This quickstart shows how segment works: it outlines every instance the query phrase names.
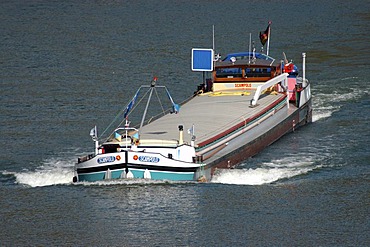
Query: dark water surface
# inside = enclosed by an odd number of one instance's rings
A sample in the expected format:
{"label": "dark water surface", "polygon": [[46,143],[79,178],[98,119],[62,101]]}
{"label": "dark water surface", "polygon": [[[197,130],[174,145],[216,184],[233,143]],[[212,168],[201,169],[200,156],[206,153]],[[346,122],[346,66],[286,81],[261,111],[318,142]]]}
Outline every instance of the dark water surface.
{"label": "dark water surface", "polygon": [[[369,73],[370,41],[370,1],[164,1],[122,1],[118,0],[82,1],[5,0],[0,3],[0,86],[0,144],[0,246],[7,246],[305,246],[370,246],[370,240],[370,123]],[[88,131],[95,125],[103,129],[125,105],[138,86],[149,83],[153,76],[170,89],[176,102],[180,102],[190,96],[202,79],[201,74],[190,71],[190,52],[193,47],[212,48],[212,24],[216,31],[216,51],[222,54],[247,50],[250,31],[259,46],[257,33],[265,29],[270,19],[272,23],[270,54],[280,60],[283,51],[300,66],[302,51],[307,53],[306,75],[312,83],[314,114],[313,123],[286,136],[255,157],[245,161],[240,168],[222,173],[206,184],[139,181],[129,181],[71,184],[76,157],[94,150]]]}

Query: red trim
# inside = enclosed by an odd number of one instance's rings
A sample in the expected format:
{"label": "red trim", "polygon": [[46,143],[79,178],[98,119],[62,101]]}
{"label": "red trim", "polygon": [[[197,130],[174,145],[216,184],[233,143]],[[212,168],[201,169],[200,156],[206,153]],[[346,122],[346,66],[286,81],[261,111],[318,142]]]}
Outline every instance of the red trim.
{"label": "red trim", "polygon": [[286,100],[286,94],[285,96],[274,102],[266,107],[261,111],[253,116],[249,118],[244,121],[240,122],[232,127],[220,133],[213,137],[202,142],[198,143],[198,147],[202,147],[211,143],[223,137],[240,128],[264,114],[284,100]]}

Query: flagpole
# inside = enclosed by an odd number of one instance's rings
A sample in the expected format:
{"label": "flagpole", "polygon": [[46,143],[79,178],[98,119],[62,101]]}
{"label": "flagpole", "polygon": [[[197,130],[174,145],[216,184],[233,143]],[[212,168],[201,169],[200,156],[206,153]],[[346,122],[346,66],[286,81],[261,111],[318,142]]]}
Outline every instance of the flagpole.
{"label": "flagpole", "polygon": [[249,57],[248,55],[249,59],[249,64],[250,64],[251,50],[251,32],[250,34],[249,37],[250,35],[249,40]]}
{"label": "flagpole", "polygon": [[269,49],[270,39],[271,33],[270,35],[271,31],[270,33],[271,28],[270,25],[271,25],[271,21],[269,21],[268,32],[267,48],[266,56],[267,55],[268,57],[269,53]]}
{"label": "flagpole", "polygon": [[[211,35],[213,35],[212,39],[213,45],[213,51],[212,66],[214,69],[215,65],[215,26],[214,24],[212,28],[213,34]],[[205,79],[204,82],[207,88],[207,84]],[[206,88],[207,90],[207,91],[211,89]]]}
{"label": "flagpole", "polygon": [[213,50],[215,50],[215,27],[213,24]]}
{"label": "flagpole", "polygon": [[95,144],[95,155],[97,155],[99,151],[99,145],[98,136],[97,127],[95,124],[95,127],[90,131],[90,135],[93,139]]}

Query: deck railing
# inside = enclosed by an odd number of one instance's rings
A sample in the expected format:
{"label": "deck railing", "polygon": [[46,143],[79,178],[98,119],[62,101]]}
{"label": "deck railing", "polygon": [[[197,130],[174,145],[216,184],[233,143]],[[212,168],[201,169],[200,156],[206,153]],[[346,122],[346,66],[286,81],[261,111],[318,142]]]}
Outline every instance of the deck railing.
{"label": "deck railing", "polygon": [[289,74],[288,73],[284,73],[280,75],[273,78],[269,80],[263,84],[257,87],[255,94],[251,102],[251,106],[256,106],[257,104],[257,102],[261,95],[263,91],[281,82],[281,85],[284,89],[287,88],[287,78]]}

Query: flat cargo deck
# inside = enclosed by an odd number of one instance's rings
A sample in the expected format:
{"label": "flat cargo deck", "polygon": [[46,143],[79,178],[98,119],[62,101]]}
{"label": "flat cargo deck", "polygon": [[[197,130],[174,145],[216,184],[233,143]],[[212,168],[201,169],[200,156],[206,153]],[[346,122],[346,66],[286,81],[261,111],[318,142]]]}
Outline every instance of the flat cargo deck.
{"label": "flat cargo deck", "polygon": [[262,94],[256,107],[251,108],[250,103],[255,91],[251,91],[244,93],[234,94],[223,93],[219,94],[215,93],[208,93],[196,96],[182,106],[178,114],[169,114],[150,123],[142,127],[140,134],[141,139],[179,140],[179,133],[178,126],[183,124],[184,130],[184,142],[190,143],[192,137],[188,134],[188,130],[194,125],[195,134],[196,138],[195,142],[195,146],[211,138],[243,121],[256,115],[271,105],[285,97],[283,94]]}

